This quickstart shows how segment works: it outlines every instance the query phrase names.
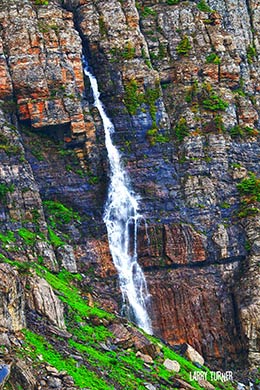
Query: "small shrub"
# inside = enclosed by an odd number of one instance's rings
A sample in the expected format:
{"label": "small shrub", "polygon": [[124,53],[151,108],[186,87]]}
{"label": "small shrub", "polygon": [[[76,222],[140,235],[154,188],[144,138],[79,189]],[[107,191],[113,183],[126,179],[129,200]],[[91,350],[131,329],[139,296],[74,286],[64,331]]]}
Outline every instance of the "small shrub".
{"label": "small shrub", "polygon": [[166,143],[170,141],[169,136],[161,133],[159,133],[159,129],[156,127],[153,128],[147,131],[147,136],[151,146],[153,146],[157,143]]}
{"label": "small shrub", "polygon": [[253,172],[249,173],[249,177],[245,178],[238,184],[237,183],[237,187],[240,193],[244,198],[243,203],[246,204],[256,202],[254,201],[260,202],[260,179],[256,177],[256,176]]}
{"label": "small shrub", "polygon": [[0,183],[0,202],[1,200],[4,204],[6,202],[7,198],[7,194],[9,193],[13,193],[15,189],[14,185],[13,184],[9,185],[8,185],[4,183]]}
{"label": "small shrub", "polygon": [[107,34],[107,30],[106,25],[104,19],[103,15],[102,17],[101,15],[98,20],[99,24],[99,29],[101,36],[105,36]]}
{"label": "small shrub", "polygon": [[249,126],[243,127],[240,126],[240,125],[236,125],[230,129],[229,132],[229,133],[232,138],[236,138],[240,137],[243,138],[252,136],[256,136],[258,135],[258,131],[256,129],[248,127]]}
{"label": "small shrub", "polygon": [[210,63],[219,64],[221,63],[221,60],[216,53],[212,52],[214,53],[209,54],[206,58],[206,63]]}
{"label": "small shrub", "polygon": [[144,102],[148,105],[149,105],[149,111],[153,121],[157,120],[156,119],[156,112],[157,110],[156,105],[156,101],[159,99],[160,95],[160,89],[158,88],[147,88],[145,92],[144,98]]}
{"label": "small shrub", "polygon": [[48,5],[49,3],[49,1],[47,0],[34,0],[34,3],[37,5]]}
{"label": "small shrub", "polygon": [[224,209],[228,209],[232,206],[227,202],[225,201],[220,204],[220,208]]}
{"label": "small shrub", "polygon": [[167,0],[167,4],[170,5],[175,5],[180,3],[180,0]]}
{"label": "small shrub", "polygon": [[248,63],[251,63],[249,64],[253,63],[254,58],[256,57],[257,53],[256,49],[254,45],[250,46],[248,46],[247,51],[247,57]]}
{"label": "small shrub", "polygon": [[141,11],[140,13],[142,18],[146,18],[150,16],[156,16],[157,14],[158,13],[149,7],[148,6],[144,6]]}
{"label": "small shrub", "polygon": [[3,134],[0,134],[0,150],[3,150],[8,156],[20,154],[22,153],[21,147],[18,145],[12,144],[10,139]]}
{"label": "small shrub", "polygon": [[206,0],[200,0],[198,4],[197,3],[197,8],[201,11],[206,13],[210,13],[214,12],[207,4],[205,1]]}
{"label": "small shrub", "polygon": [[177,53],[181,55],[187,56],[191,48],[191,45],[189,39],[187,35],[185,35],[177,46],[176,49]]}
{"label": "small shrub", "polygon": [[243,137],[244,136],[244,132],[241,126],[237,125],[236,125],[230,129],[229,132],[230,136],[233,138]]}
{"label": "small shrub", "polygon": [[223,119],[221,115],[216,115],[214,119],[215,127],[216,125],[216,130],[219,132],[224,132],[225,129]]}
{"label": "small shrub", "polygon": [[243,166],[239,163],[232,163],[231,166],[232,169],[239,169]]}
{"label": "small shrub", "polygon": [[189,135],[189,131],[186,120],[185,118],[181,118],[175,128],[175,135],[179,142],[183,141],[185,137]]}
{"label": "small shrub", "polygon": [[228,107],[228,103],[223,100],[213,91],[211,91],[208,97],[202,101],[203,108],[207,110],[214,111],[223,111]]}
{"label": "small shrub", "polygon": [[240,218],[253,217],[259,214],[260,210],[260,209],[252,206],[250,207],[246,206],[248,207],[243,207],[238,214],[239,219]]}
{"label": "small shrub", "polygon": [[121,56],[125,59],[133,59],[135,56],[136,49],[135,48],[131,43],[128,43],[128,44],[124,49],[121,54]]}
{"label": "small shrub", "polygon": [[130,115],[136,115],[137,111],[140,106],[144,101],[144,97],[143,93],[140,93],[138,89],[138,85],[136,81],[137,80],[132,79],[125,87],[125,92],[124,101]]}
{"label": "small shrub", "polygon": [[185,100],[187,103],[191,103],[197,95],[199,90],[198,87],[198,82],[199,81],[195,80],[192,85],[191,88],[190,86],[186,93]]}

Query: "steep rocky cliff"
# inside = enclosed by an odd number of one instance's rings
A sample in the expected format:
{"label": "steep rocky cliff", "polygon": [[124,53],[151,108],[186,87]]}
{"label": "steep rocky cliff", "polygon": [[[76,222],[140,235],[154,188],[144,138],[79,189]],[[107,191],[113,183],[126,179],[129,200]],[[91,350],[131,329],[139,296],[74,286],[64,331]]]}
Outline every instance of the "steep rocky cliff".
{"label": "steep rocky cliff", "polygon": [[[0,146],[1,252],[4,260],[36,264],[57,272],[63,268],[84,275],[80,285],[89,303],[95,302],[110,312],[121,313],[121,298],[116,273],[111,258],[102,217],[108,181],[108,169],[102,125],[92,97],[88,80],[83,75],[81,56],[84,52],[97,79],[105,107],[116,128],[114,139],[121,152],[135,190],[140,196],[140,206],[148,224],[139,228],[139,260],[145,272],[151,297],[150,311],[155,334],[172,345],[188,343],[198,350],[213,367],[236,370],[260,367],[259,194],[259,104],[259,6],[256,0],[221,1],[135,0],[2,0],[0,7],[0,77],[1,81]],[[40,276],[28,276],[24,282],[19,281],[12,266],[3,265],[1,281],[11,296],[3,297],[1,327],[14,333],[25,326],[24,310],[17,312],[17,305],[26,305],[28,326],[33,330],[41,317],[64,330],[63,306]],[[49,313],[41,296],[46,296],[54,309]],[[27,287],[30,293],[28,299],[21,299]]]}

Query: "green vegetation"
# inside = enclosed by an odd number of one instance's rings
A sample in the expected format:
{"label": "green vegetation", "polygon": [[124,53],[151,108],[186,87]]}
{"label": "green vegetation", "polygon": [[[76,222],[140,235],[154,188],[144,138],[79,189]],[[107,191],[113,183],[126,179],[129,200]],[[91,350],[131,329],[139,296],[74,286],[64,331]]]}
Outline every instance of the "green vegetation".
{"label": "green vegetation", "polygon": [[184,36],[178,45],[177,44],[176,50],[178,54],[182,55],[187,56],[192,46],[191,47],[190,41],[187,35],[184,35]]}
{"label": "green vegetation", "polygon": [[214,91],[210,91],[210,92],[207,98],[202,101],[202,105],[204,109],[212,111],[223,111],[228,107],[228,103],[221,99]]}
{"label": "green vegetation", "polygon": [[243,127],[240,126],[240,125],[236,125],[230,129],[229,132],[230,136],[233,138],[243,138],[247,137],[254,136],[258,135],[258,131],[256,129],[248,127],[249,126]]}
{"label": "green vegetation", "polygon": [[197,3],[197,8],[201,11],[206,13],[210,13],[214,12],[207,4],[205,0],[200,0],[198,4]]}
{"label": "green vegetation", "polygon": [[224,111],[228,107],[228,103],[223,100],[213,89],[209,83],[203,83],[200,87],[197,81],[195,81],[186,93],[185,99],[187,103],[192,103],[194,107],[196,103],[199,107],[200,106],[206,110],[213,111]]}
{"label": "green vegetation", "polygon": [[242,206],[240,211],[238,214],[239,217],[242,218],[250,216],[254,216],[258,214],[260,211],[259,207],[255,207],[255,203],[260,201],[260,179],[256,177],[255,173],[250,172],[248,177],[243,179],[238,185],[237,183],[237,187],[241,196],[241,202]]}
{"label": "green vegetation", "polygon": [[16,239],[13,232],[12,231],[8,231],[4,234],[5,233],[0,233],[0,239],[1,243],[5,244],[9,244],[16,241]]}
{"label": "green vegetation", "polygon": [[13,193],[15,189],[15,188],[13,184],[8,185],[4,183],[0,183],[0,200],[2,203],[6,203],[7,199],[7,194],[9,193]]}
{"label": "green vegetation", "polygon": [[72,358],[65,358],[59,353],[55,350],[53,346],[49,343],[42,337],[28,330],[23,330],[27,347],[30,351],[30,357],[35,361],[37,361],[40,354],[44,360],[53,366],[60,371],[65,371],[74,378],[75,384],[81,388],[85,388],[105,390],[113,390],[113,388],[105,383],[103,379],[98,377],[95,373],[89,370],[83,365],[78,366],[77,361]]}
{"label": "green vegetation", "polygon": [[98,20],[99,24],[99,30],[102,37],[104,37],[107,33],[107,28],[105,23],[104,18],[103,16],[100,16]]}
{"label": "green vegetation", "polygon": [[[42,233],[40,232],[33,232],[24,227],[20,227],[17,231],[13,232],[14,231],[8,231],[5,233],[0,233],[0,241],[4,244],[3,246],[13,243],[17,242],[18,238],[22,239],[23,244],[27,245],[28,246],[33,246],[35,243],[37,239],[39,239],[46,240]],[[14,246],[13,249],[14,250],[18,250],[19,252],[19,247]],[[12,249],[8,248],[10,252]]]}
{"label": "green vegetation", "polygon": [[[168,358],[179,362],[181,369],[178,376],[189,383],[195,390],[201,390],[199,384],[190,378],[190,373],[208,369],[204,367],[198,368],[169,348],[165,346],[154,337],[145,335],[162,350],[149,367],[140,358],[136,356],[134,348],[125,349],[119,346],[114,351],[108,347],[115,336],[109,332],[104,324],[109,324],[115,317],[97,308],[88,306],[85,299],[83,299],[75,285],[81,279],[81,275],[74,275],[65,270],[56,275],[40,265],[23,263],[12,261],[0,256],[1,260],[19,268],[19,272],[29,273],[31,267],[39,276],[44,278],[52,287],[61,300],[67,304],[66,317],[67,330],[73,335],[69,339],[58,336],[47,334],[45,338],[29,330],[23,330],[24,342],[16,351],[17,355],[25,359],[30,358],[35,369],[44,362],[54,367],[59,371],[65,371],[73,378],[76,385],[80,388],[87,388],[91,390],[111,390],[115,388],[126,388],[130,390],[146,390],[145,382],[160,383],[160,390],[166,390],[172,387],[173,372],[168,371],[163,364],[164,359]],[[72,357],[67,356],[79,354],[83,357],[80,363]],[[218,383],[210,382],[219,390]],[[231,388],[229,384],[225,384],[226,389]],[[66,355],[62,353],[66,350]]]}
{"label": "green vegetation", "polygon": [[164,59],[167,55],[167,48],[161,43],[159,43],[158,54],[154,53],[155,52],[150,52],[150,56],[153,61],[156,61]]}
{"label": "green vegetation", "polygon": [[220,208],[224,209],[228,209],[232,206],[227,202],[225,201],[220,204]]}
{"label": "green vegetation", "polygon": [[143,94],[139,92],[138,85],[136,81],[137,80],[132,79],[125,87],[125,94],[124,101],[130,115],[136,115],[137,111],[137,110],[143,102]]}
{"label": "green vegetation", "polygon": [[260,203],[260,179],[256,177],[256,176],[253,172],[249,173],[249,177],[243,179],[237,186],[238,189],[241,195],[246,197],[247,199],[247,203],[251,203],[256,201]]}
{"label": "green vegetation", "polygon": [[48,226],[48,232],[50,243],[56,248],[60,247],[66,244],[65,243],[57,234],[56,234],[52,228]]}
{"label": "green vegetation", "polygon": [[169,5],[175,5],[180,3],[180,0],[166,0],[166,3]]}
{"label": "green vegetation", "polygon": [[185,137],[189,135],[189,128],[188,128],[186,119],[182,117],[178,122],[174,130],[175,135],[178,141],[181,142],[183,141]]}
{"label": "green vegetation", "polygon": [[156,102],[160,96],[160,91],[159,87],[153,88],[147,88],[144,93],[139,91],[139,87],[136,80],[132,79],[125,87],[125,94],[124,101],[129,113],[132,115],[136,115],[138,110],[142,104],[147,104],[149,107],[149,111],[153,121],[155,122],[156,118]]}
{"label": "green vegetation", "polygon": [[146,18],[150,16],[156,16],[157,14],[158,13],[151,8],[147,6],[145,6],[141,8],[140,15],[142,18]]}
{"label": "green vegetation", "polygon": [[248,46],[247,51],[247,57],[248,63],[251,63],[249,64],[253,63],[254,60],[257,54],[257,53],[256,49],[254,45],[250,45],[252,46]]}
{"label": "green vegetation", "polygon": [[239,163],[232,163],[231,166],[232,169],[239,169],[243,166]]}
{"label": "green vegetation", "polygon": [[134,58],[135,56],[135,47],[134,47],[129,43],[124,49],[121,53],[121,56],[125,59],[129,60]]}
{"label": "green vegetation", "polygon": [[65,245],[65,241],[67,241],[71,238],[66,234],[60,232],[59,229],[63,230],[64,225],[76,223],[80,223],[81,219],[80,215],[71,208],[67,207],[59,201],[47,200],[43,202],[44,209],[47,215],[48,229],[48,234],[50,243],[56,248],[60,247]]}
{"label": "green vegetation", "polygon": [[62,226],[64,224],[70,224],[74,222],[78,222],[82,221],[80,216],[77,212],[73,211],[73,209],[66,206],[60,202],[51,200],[45,200],[47,201],[43,201],[43,203],[44,207],[47,212],[48,216],[48,220],[51,226],[54,228],[58,225]]}
{"label": "green vegetation", "polygon": [[[58,25],[53,23],[54,24],[47,24],[45,20],[45,22],[41,20],[38,22],[38,26],[39,32],[44,33],[48,33],[53,30],[53,31],[58,32],[59,32],[59,27]],[[52,96],[53,98],[53,95]]]}
{"label": "green vegetation", "polygon": [[147,137],[149,141],[151,146],[153,146],[157,143],[167,143],[170,141],[169,136],[161,133],[159,133],[159,129],[156,127],[153,128],[147,131]]}
{"label": "green vegetation", "polygon": [[20,146],[13,143],[11,139],[8,138],[8,137],[1,133],[0,136],[0,150],[3,150],[8,156],[15,155],[20,155],[22,152],[22,150]]}
{"label": "green vegetation", "polygon": [[189,88],[186,93],[186,95],[185,99],[187,103],[191,103],[197,95],[199,91],[198,81],[196,79]]}
{"label": "green vegetation", "polygon": [[57,275],[53,275],[50,271],[43,267],[37,264],[34,264],[33,267],[36,271],[38,275],[44,278],[55,290],[58,294],[60,299],[68,305],[76,315],[76,313],[79,317],[94,316],[101,318],[105,318],[110,319],[114,316],[98,308],[88,306],[85,300],[81,297],[79,292],[77,288],[69,282],[72,279],[68,279],[68,273],[64,272],[65,271],[61,272]]}
{"label": "green vegetation", "polygon": [[49,3],[49,1],[47,0],[33,0],[34,2],[34,4],[39,5],[48,5]]}
{"label": "green vegetation", "polygon": [[[11,113],[16,114],[17,110],[17,102],[13,100],[5,100],[0,102],[0,105],[4,112]],[[10,127],[10,124],[7,125]]]}
{"label": "green vegetation", "polygon": [[216,131],[220,133],[225,131],[225,129],[223,119],[221,115],[216,115],[214,118],[214,123],[216,130]]}
{"label": "green vegetation", "polygon": [[109,60],[111,61],[109,62],[117,62],[123,60],[130,60],[134,58],[136,54],[136,50],[132,43],[131,42],[127,42],[129,43],[123,48],[125,49],[122,50],[118,48],[114,48],[110,49],[110,54],[111,54],[113,58]]}
{"label": "green vegetation", "polygon": [[160,95],[160,91],[159,87],[155,88],[147,88],[145,92],[144,101],[149,107],[149,111],[153,121],[155,122],[156,118],[156,102],[159,98],[161,94]]}
{"label": "green vegetation", "polygon": [[206,58],[206,63],[220,64],[221,62],[221,60],[216,53],[212,52],[214,53],[209,54]]}
{"label": "green vegetation", "polygon": [[37,233],[32,232],[26,228],[23,227],[18,230],[18,234],[23,240],[25,244],[29,246],[34,245],[38,235]]}

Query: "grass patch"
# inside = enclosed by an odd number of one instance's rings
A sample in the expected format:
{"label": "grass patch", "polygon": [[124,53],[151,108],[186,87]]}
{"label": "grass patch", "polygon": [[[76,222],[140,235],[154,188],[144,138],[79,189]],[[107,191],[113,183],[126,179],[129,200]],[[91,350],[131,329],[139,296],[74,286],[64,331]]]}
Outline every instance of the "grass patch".
{"label": "grass patch", "polygon": [[39,276],[44,278],[58,294],[60,299],[64,302],[79,315],[83,318],[89,316],[97,316],[95,317],[110,319],[114,317],[113,315],[106,312],[98,308],[88,306],[85,300],[81,297],[79,292],[77,288],[70,284],[68,286],[68,275],[63,271],[57,275],[54,275],[48,270],[46,268],[39,265],[33,265],[38,275]]}
{"label": "grass patch", "polygon": [[50,243],[56,248],[60,247],[65,245],[65,242],[56,234],[52,228],[48,226],[48,232]]}
{"label": "grass patch", "polygon": [[0,233],[0,241],[4,244],[9,244],[16,241],[16,239],[14,235],[14,232],[10,231],[9,230],[6,234]]}
{"label": "grass patch", "polygon": [[17,233],[22,239],[26,245],[30,246],[34,245],[37,238],[38,234],[34,232],[32,232],[26,228],[23,227],[19,229]]}
{"label": "grass patch", "polygon": [[48,218],[50,225],[54,228],[57,224],[62,226],[64,224],[70,224],[74,222],[80,222],[81,218],[79,214],[63,204],[62,203],[57,201],[48,200],[43,202],[44,208],[45,208],[47,212],[49,217]]}
{"label": "grass patch", "polygon": [[113,387],[107,385],[103,379],[99,377],[93,372],[89,370],[83,365],[79,366],[76,360],[72,358],[65,358],[59,353],[42,337],[28,330],[23,331],[24,334],[27,348],[30,350],[29,354],[32,359],[36,362],[40,354],[45,361],[54,367],[59,371],[66,371],[74,380],[75,384],[81,388],[97,389],[102,390],[113,390]]}

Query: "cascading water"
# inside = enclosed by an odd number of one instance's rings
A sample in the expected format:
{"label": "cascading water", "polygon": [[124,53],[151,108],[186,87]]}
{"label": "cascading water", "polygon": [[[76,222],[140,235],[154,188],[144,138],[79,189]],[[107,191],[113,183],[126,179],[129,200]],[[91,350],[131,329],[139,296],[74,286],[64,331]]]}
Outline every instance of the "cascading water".
{"label": "cascading water", "polygon": [[149,296],[144,275],[137,261],[137,239],[138,223],[143,217],[138,211],[138,201],[136,196],[130,188],[128,177],[121,164],[120,155],[117,149],[113,144],[111,136],[114,131],[114,126],[106,114],[100,98],[97,81],[89,70],[87,60],[83,57],[84,72],[90,81],[94,98],[94,105],[98,109],[103,122],[105,133],[105,140],[110,166],[110,182],[106,204],[103,218],[107,228],[110,251],[119,275],[120,286],[122,291],[123,301],[129,312],[129,318],[148,333],[152,334],[152,328],[151,323],[146,306]]}

